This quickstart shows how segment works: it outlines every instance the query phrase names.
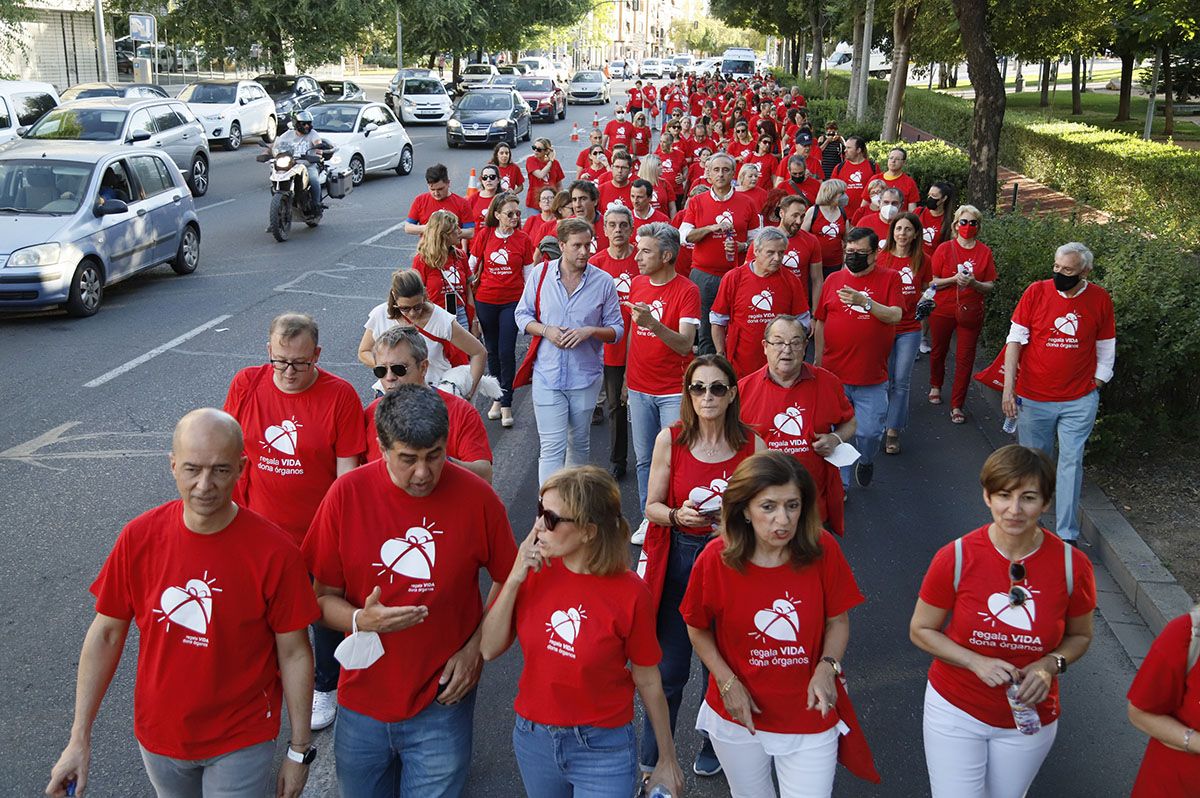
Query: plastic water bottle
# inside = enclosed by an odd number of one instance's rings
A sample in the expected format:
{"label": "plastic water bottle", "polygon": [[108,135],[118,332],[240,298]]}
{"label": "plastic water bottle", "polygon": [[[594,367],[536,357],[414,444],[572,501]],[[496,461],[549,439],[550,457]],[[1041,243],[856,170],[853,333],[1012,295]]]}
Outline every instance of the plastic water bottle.
{"label": "plastic water bottle", "polygon": [[1018,700],[1018,684],[1012,683],[1005,692],[1018,730],[1025,735],[1035,735],[1042,729],[1040,718],[1035,708],[1026,705]]}
{"label": "plastic water bottle", "polygon": [[[736,251],[730,251],[727,247],[726,252],[726,256],[727,262],[732,263],[736,261]],[[730,230],[731,231],[726,231],[725,236],[726,241],[730,241],[734,239],[735,235],[734,231]]]}
{"label": "plastic water bottle", "polygon": [[1017,419],[1015,416],[1011,417],[1005,416],[1002,426],[1003,432],[1010,435],[1016,433],[1017,423]]}
{"label": "plastic water bottle", "polygon": [[662,784],[656,784],[648,794],[648,798],[672,798],[672,794],[669,788]]}

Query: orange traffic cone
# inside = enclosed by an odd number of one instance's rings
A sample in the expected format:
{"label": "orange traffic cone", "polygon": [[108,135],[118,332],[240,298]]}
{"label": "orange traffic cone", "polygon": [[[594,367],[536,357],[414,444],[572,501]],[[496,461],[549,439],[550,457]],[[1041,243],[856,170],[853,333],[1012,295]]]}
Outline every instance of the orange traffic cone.
{"label": "orange traffic cone", "polygon": [[598,112],[594,112],[594,116],[592,128],[599,128],[599,117]]}
{"label": "orange traffic cone", "polygon": [[580,142],[580,136],[579,127],[577,123],[575,123],[571,134],[570,140],[573,142]]}
{"label": "orange traffic cone", "polygon": [[471,168],[468,182],[466,198],[470,200],[479,194],[479,183],[475,168]]}

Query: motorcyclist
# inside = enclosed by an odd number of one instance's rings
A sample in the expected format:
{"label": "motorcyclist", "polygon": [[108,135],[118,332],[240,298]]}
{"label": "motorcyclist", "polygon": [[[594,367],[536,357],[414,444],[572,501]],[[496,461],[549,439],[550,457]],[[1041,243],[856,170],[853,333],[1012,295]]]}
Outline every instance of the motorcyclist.
{"label": "motorcyclist", "polygon": [[[276,139],[272,155],[288,149],[297,160],[313,150],[332,149],[333,145],[319,136],[313,129],[313,116],[308,110],[302,110],[295,115],[291,128]],[[321,186],[319,180],[319,171],[316,164],[306,163],[307,174],[315,212],[319,213],[324,207],[321,202]]]}

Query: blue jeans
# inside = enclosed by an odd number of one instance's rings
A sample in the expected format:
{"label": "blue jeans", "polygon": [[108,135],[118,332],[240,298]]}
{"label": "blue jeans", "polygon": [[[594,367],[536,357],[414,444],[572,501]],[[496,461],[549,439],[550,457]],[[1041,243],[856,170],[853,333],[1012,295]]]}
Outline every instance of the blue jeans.
{"label": "blue jeans", "polygon": [[515,354],[517,331],[514,314],[517,303],[513,302],[499,305],[476,301],[476,314],[481,326],[488,355],[488,372],[499,381],[502,390],[501,407],[512,407],[513,383],[516,371]]}
{"label": "blue jeans", "polygon": [[696,284],[699,289],[701,302],[700,325],[697,338],[697,355],[713,354],[717,351],[711,335],[711,326],[709,320],[711,309],[719,289],[721,279],[697,268],[692,268],[690,276],[691,281]]}
{"label": "blue jeans", "polygon": [[334,654],[337,647],[345,638],[345,632],[334,630],[319,623],[312,624],[315,671],[314,690],[320,692],[329,692],[337,689],[340,675],[340,666]]}
{"label": "blue jeans", "polygon": [[463,794],[470,767],[475,691],[458,703],[448,707],[435,702],[415,716],[403,721],[386,723],[340,706],[334,742],[337,779],[340,793],[348,798],[457,798]]}
{"label": "blue jeans", "polygon": [[[662,655],[659,665],[660,676],[669,711],[670,727],[674,734],[684,691],[689,679],[693,651],[686,625],[680,613],[680,607],[697,557],[712,537],[687,534],[672,530],[663,590],[656,620],[656,629]],[[647,715],[643,727],[641,766],[644,771],[653,770],[658,760],[657,741]],[[701,694],[707,689],[708,671],[701,662],[700,675]]]}
{"label": "blue jeans", "polygon": [[321,202],[321,194],[322,190],[319,181],[319,171],[316,165],[307,165],[307,174],[313,201],[313,214],[319,214]]}
{"label": "blue jeans", "polygon": [[602,382],[600,377],[587,389],[559,390],[543,387],[535,376],[532,388],[532,397],[536,422],[540,440],[540,449],[538,471],[540,485],[565,465],[584,465],[589,462],[591,419]]}
{"label": "blue jeans", "polygon": [[633,443],[636,459],[636,467],[640,505],[644,514],[647,497],[649,473],[655,440],[660,431],[679,420],[682,394],[657,396],[629,390],[628,395],[629,413]]}
{"label": "blue jeans", "polygon": [[512,736],[515,755],[527,795],[531,798],[629,798],[633,793],[638,779],[635,752],[635,738],[632,722],[615,728],[589,726],[561,727],[538,724],[517,715]]}
{"label": "blue jeans", "polygon": [[[857,425],[853,443],[861,455],[860,462],[866,464],[872,463],[884,431],[888,409],[888,382],[875,385],[859,386],[844,384],[844,391],[854,408]],[[841,474],[843,485],[848,487],[852,466],[841,468]]]}
{"label": "blue jeans", "polygon": [[1056,513],[1056,534],[1063,539],[1077,540],[1080,533],[1079,502],[1083,473],[1083,461],[1085,445],[1094,425],[1099,401],[1098,389],[1078,399],[1064,402],[1039,402],[1022,397],[1017,423],[1018,440],[1021,445],[1039,449],[1053,458],[1056,439],[1058,447],[1055,505]]}
{"label": "blue jeans", "polygon": [[895,338],[888,362],[887,368],[889,377],[887,385],[887,397],[888,403],[886,428],[890,430],[902,431],[906,428],[909,416],[909,402],[912,373],[919,348],[921,334],[918,330],[899,334]]}

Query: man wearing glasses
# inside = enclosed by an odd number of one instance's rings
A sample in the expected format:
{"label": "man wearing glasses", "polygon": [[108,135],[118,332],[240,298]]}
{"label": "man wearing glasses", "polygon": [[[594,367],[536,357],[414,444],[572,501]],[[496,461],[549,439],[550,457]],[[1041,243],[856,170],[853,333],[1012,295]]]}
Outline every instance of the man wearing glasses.
{"label": "man wearing glasses", "polygon": [[[270,363],[241,370],[232,381],[223,408],[238,421],[245,433],[244,451],[247,461],[235,499],[285,529],[299,546],[304,538],[319,503],[336,478],[357,467],[366,448],[361,403],[354,388],[344,379],[317,368],[320,352],[317,323],[310,317],[299,313],[282,313],[271,322],[267,350]],[[312,725],[313,730],[325,728],[335,720],[338,667],[333,654],[343,635],[320,625],[314,625],[316,670]]]}

